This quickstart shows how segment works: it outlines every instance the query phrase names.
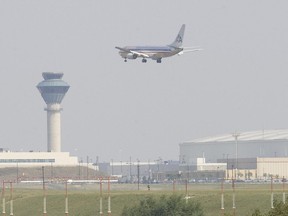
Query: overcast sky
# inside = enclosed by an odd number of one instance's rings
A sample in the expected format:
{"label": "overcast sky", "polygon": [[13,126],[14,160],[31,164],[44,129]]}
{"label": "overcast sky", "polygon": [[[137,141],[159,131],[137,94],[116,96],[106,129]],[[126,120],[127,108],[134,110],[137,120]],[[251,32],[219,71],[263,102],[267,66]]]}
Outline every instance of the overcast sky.
{"label": "overcast sky", "polygon": [[[155,0],[138,1],[130,0],[0,0],[0,96],[1,100],[0,117],[0,147],[8,148],[14,151],[47,151],[46,114],[44,110],[45,104],[36,86],[42,79],[42,71],[64,72],[63,78],[71,87],[62,103],[63,111],[61,115],[62,127],[62,151],[67,151],[85,160],[88,155],[94,162],[99,155],[99,161],[119,160],[126,161],[131,156],[132,160],[179,159],[179,143],[203,137],[244,131],[288,128],[288,24],[288,0],[243,0],[239,1],[221,0],[183,0],[179,1]],[[114,47],[130,45],[169,45],[175,38],[182,24],[186,24],[186,29],[183,46],[201,46],[203,51],[163,59],[161,65],[151,60],[144,64],[138,59],[125,63]]]}

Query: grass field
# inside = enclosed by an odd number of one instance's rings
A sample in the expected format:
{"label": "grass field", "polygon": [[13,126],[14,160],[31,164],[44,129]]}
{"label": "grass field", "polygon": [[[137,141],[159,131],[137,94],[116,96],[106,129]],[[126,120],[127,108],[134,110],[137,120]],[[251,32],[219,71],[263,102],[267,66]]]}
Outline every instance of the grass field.
{"label": "grass field", "polygon": [[[140,185],[139,192],[136,184],[111,184],[111,208],[113,216],[121,215],[122,210],[124,206],[132,206],[139,202],[143,197],[148,196],[160,197],[162,195],[171,195],[175,193],[183,196],[183,202],[185,202],[184,198],[186,192],[185,185],[176,185],[174,193],[172,184],[158,185],[152,185],[149,192],[146,185]],[[271,206],[271,193],[270,184],[236,184],[236,215],[243,216],[250,216],[254,209],[258,208],[263,212],[268,211]],[[93,185],[68,185],[69,215],[74,216],[86,216],[99,215],[99,201],[100,199],[99,184]],[[33,185],[13,184],[13,209],[14,215],[21,216],[26,216],[43,215],[43,194],[42,185]],[[212,216],[223,215],[220,210],[221,206],[221,184],[191,184],[187,186],[190,198],[188,203],[193,200],[200,202],[205,212],[205,216]],[[46,192],[47,202],[47,215],[56,216],[63,216],[65,212],[65,184],[48,184]],[[224,184],[225,213],[232,213],[232,188],[231,184]],[[282,200],[283,184],[273,184],[274,198],[278,200]],[[103,214],[107,215],[108,198],[107,185],[103,184]],[[6,215],[10,215],[10,189],[8,184],[5,190],[6,210]],[[0,205],[1,213],[4,207]]]}

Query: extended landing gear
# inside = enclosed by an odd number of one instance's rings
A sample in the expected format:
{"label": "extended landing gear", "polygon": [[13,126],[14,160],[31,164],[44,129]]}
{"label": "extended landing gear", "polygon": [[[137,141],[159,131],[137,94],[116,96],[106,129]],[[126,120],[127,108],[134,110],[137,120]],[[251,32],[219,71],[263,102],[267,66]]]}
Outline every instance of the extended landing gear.
{"label": "extended landing gear", "polygon": [[124,62],[127,62],[127,58],[126,59],[125,57]]}
{"label": "extended landing gear", "polygon": [[147,59],[143,58],[142,61],[142,63],[146,63],[147,61]]}
{"label": "extended landing gear", "polygon": [[161,58],[156,60],[158,62],[156,63],[161,63]]}

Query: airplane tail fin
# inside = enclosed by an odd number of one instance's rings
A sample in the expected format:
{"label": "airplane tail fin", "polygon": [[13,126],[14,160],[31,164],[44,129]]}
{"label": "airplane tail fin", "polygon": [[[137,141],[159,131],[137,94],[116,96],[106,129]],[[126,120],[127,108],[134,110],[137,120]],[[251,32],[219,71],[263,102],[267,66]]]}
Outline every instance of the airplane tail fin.
{"label": "airplane tail fin", "polygon": [[184,37],[185,25],[184,23],[181,27],[181,28],[175,40],[171,45],[170,43],[170,46],[178,48],[182,46],[183,39]]}

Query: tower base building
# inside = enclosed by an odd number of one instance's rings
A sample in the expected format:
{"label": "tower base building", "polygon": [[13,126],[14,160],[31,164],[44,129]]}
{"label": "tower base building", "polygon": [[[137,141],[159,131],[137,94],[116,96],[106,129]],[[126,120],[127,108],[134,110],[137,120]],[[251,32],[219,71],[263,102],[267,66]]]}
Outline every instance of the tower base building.
{"label": "tower base building", "polygon": [[80,163],[78,163],[78,158],[74,156],[69,156],[71,155],[67,152],[18,152],[2,151],[4,152],[0,152],[0,168],[15,167],[17,166],[20,167],[50,166],[53,165],[54,167],[59,166],[76,166]]}

